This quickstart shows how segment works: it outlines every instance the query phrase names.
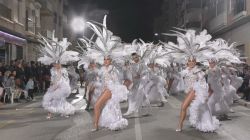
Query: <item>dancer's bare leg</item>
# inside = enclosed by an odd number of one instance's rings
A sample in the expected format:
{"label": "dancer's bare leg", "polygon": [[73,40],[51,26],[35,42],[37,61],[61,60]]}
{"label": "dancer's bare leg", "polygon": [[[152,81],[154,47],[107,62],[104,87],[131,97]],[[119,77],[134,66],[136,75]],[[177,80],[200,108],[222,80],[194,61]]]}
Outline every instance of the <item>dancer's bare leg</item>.
{"label": "dancer's bare leg", "polygon": [[52,115],[49,111],[48,114],[46,118],[49,119],[53,118],[52,117]]}
{"label": "dancer's bare leg", "polygon": [[112,95],[110,90],[106,89],[105,89],[100,97],[99,97],[94,106],[94,124],[95,130],[98,130],[99,117],[100,117],[101,110],[105,104],[111,97]]}
{"label": "dancer's bare leg", "polygon": [[85,82],[84,92],[85,90],[84,95],[84,99],[86,99],[87,94],[86,96],[87,92],[88,82]]}
{"label": "dancer's bare leg", "polygon": [[88,98],[86,110],[89,110],[89,108],[92,98],[92,94],[94,93],[95,87],[93,86],[91,86],[88,93]]}
{"label": "dancer's bare leg", "polygon": [[169,93],[174,80],[175,79],[171,78],[168,83],[167,92]]}
{"label": "dancer's bare leg", "polygon": [[129,80],[125,80],[123,84],[124,85],[128,88],[126,89],[129,89],[129,86],[133,83]]}
{"label": "dancer's bare leg", "polygon": [[192,101],[195,97],[195,92],[196,91],[192,90],[189,92],[188,93],[182,104],[180,114],[179,122],[178,127],[176,131],[181,131],[183,126],[183,123],[186,117],[186,115],[187,109]]}
{"label": "dancer's bare leg", "polygon": [[95,87],[93,86],[91,86],[88,97],[89,97],[88,101],[91,102],[92,98],[92,94],[94,93]]}

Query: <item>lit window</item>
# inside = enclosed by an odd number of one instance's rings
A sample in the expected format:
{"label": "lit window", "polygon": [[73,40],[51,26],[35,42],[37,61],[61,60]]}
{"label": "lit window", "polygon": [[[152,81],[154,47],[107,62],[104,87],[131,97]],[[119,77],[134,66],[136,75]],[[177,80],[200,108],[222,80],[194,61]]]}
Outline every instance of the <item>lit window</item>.
{"label": "lit window", "polygon": [[231,0],[231,10],[234,15],[236,15],[240,13],[241,12],[245,11],[246,9],[246,0]]}

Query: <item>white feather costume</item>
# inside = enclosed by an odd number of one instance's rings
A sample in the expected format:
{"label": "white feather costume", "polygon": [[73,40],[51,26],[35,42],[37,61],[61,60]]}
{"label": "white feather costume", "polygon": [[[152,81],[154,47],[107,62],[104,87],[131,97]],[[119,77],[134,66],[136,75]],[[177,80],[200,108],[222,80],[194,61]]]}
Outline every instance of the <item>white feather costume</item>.
{"label": "white feather costume", "polygon": [[148,56],[152,50],[151,49],[152,44],[148,43],[146,43],[142,40],[141,39],[139,43],[137,40],[134,40],[131,45],[132,50],[135,49],[133,53],[137,53],[138,56],[140,60],[136,63],[137,62],[132,61],[129,67],[132,79],[132,88],[130,89],[130,93],[128,97],[128,109],[125,115],[128,115],[134,112],[139,112],[144,103],[145,106],[150,106],[150,103],[148,98],[146,92],[143,92],[146,80],[146,75],[148,71],[147,67],[145,63],[145,62],[149,61]]}
{"label": "white feather costume", "polygon": [[[75,107],[69,103],[67,102],[66,98],[70,95],[71,91],[68,74],[67,70],[64,68],[57,69],[52,67],[51,72],[51,85],[47,91],[43,98],[42,105],[43,106],[45,110],[49,111],[51,113],[57,113],[63,115],[70,115],[75,113]],[[42,36],[40,36],[40,41],[42,44],[40,49],[42,57],[41,57],[37,60],[41,62],[44,64],[48,65],[54,63],[65,64],[68,62],[77,61],[78,59],[78,53],[73,51],[67,51],[67,49],[70,44],[66,39],[61,40],[63,41],[59,41],[55,38],[53,33],[52,40],[50,40]]]}
{"label": "white feather costume", "polygon": [[228,113],[229,113],[230,109],[226,101],[225,100],[225,91],[222,84],[222,73],[221,69],[217,66],[213,68],[209,68],[207,71],[207,78],[208,84],[209,84],[212,91],[212,95],[210,97],[208,101],[208,104],[212,114],[215,115],[224,115]]}
{"label": "white feather costume", "polygon": [[41,57],[37,60],[46,65],[49,65],[53,63],[68,64],[66,63],[71,62],[78,61],[79,59],[78,55],[79,53],[75,51],[71,51],[67,50],[69,46],[71,43],[67,41],[67,38],[63,38],[63,40],[62,41],[58,41],[58,39],[54,37],[54,33],[53,31],[52,40],[50,40],[40,35],[40,39],[39,41],[41,42],[40,49]]}
{"label": "white feather costume", "polygon": [[153,46],[151,52],[147,57],[148,62],[145,63],[148,65],[148,70],[147,74],[141,78],[145,81],[141,83],[145,83],[142,87],[144,88],[140,91],[138,92],[143,92],[147,94],[147,97],[151,103],[156,102],[154,101],[159,101],[161,102],[166,101],[165,96],[168,96],[168,94],[165,88],[166,82],[165,78],[163,76],[162,69],[160,68],[165,67],[166,67],[170,65],[169,60],[169,56],[167,51],[165,50],[163,50],[162,46]]}
{"label": "white feather costume", "polygon": [[[195,98],[192,102],[190,106],[190,113],[189,120],[192,126],[201,131],[206,132],[212,132],[216,130],[219,126],[219,122],[211,113],[209,109],[206,101],[208,97],[208,86],[205,79],[205,75],[199,67],[195,67],[191,69],[186,69],[180,73],[184,79],[185,87],[185,92],[189,92],[191,88],[195,91]],[[207,31],[205,30],[201,32],[197,35],[194,30],[187,30],[184,34],[178,31],[174,31],[173,30],[174,34],[165,34],[172,36],[177,36],[177,44],[171,43],[164,43],[166,48],[172,49],[172,54],[175,58],[179,60],[180,63],[187,63],[182,60],[192,59],[196,59],[196,61],[201,62],[205,61],[204,53],[211,52],[210,47],[207,45],[211,38],[211,36],[207,34]]]}
{"label": "white feather costume", "polygon": [[[98,126],[107,128],[111,130],[116,130],[124,128],[128,125],[128,121],[124,118],[123,119],[120,106],[120,102],[127,99],[128,90],[121,82],[119,78],[119,71],[116,69],[120,66],[115,67],[114,65],[110,65],[107,69],[104,65],[98,72],[98,83],[96,83],[95,91],[94,92],[93,99],[98,100],[99,96],[102,94],[105,89],[109,89],[112,93],[112,97],[107,102],[104,106],[101,113]],[[90,39],[82,38],[82,41],[85,42],[87,52],[86,56],[94,60],[98,63],[102,64],[104,57],[108,57],[112,59],[112,63],[116,65],[119,60],[123,59],[123,56],[130,55],[129,52],[121,42],[121,39],[118,37],[113,35],[113,33],[107,29],[106,24],[106,16],[105,16],[102,24],[91,22],[87,22],[90,29],[94,31],[94,35],[97,37],[95,41],[93,41],[94,37]]]}
{"label": "white feather costume", "polygon": [[[237,43],[232,43],[230,46],[229,43],[222,39],[216,39],[216,40],[210,43],[210,45],[213,49],[214,50],[212,54],[210,54],[210,60],[211,58],[216,60],[218,64],[218,66],[222,68],[222,70],[221,74],[219,74],[217,78],[221,78],[221,80],[223,84],[223,86],[221,86],[223,92],[218,91],[219,90],[218,83],[216,89],[212,89],[216,91],[217,90],[219,94],[220,93],[224,93],[224,97],[221,97],[225,100],[223,101],[217,101],[220,105],[216,107],[216,105],[214,109],[212,109],[210,106],[211,110],[218,110],[216,108],[220,107],[219,112],[223,113],[224,112],[225,114],[225,111],[228,112],[228,107],[222,107],[222,108],[219,106],[225,106],[221,104],[221,102],[222,103],[226,101],[227,106],[228,105],[232,105],[233,103],[234,98],[239,98],[236,93],[236,88],[238,88],[240,86],[237,84],[233,84],[237,87],[235,88],[232,84],[235,83],[239,82],[240,85],[242,81],[242,80],[234,76],[235,79],[232,78],[232,75],[230,71],[230,67],[227,67],[227,64],[230,63],[235,63],[239,64],[244,62],[241,62],[239,56],[240,56],[235,47],[236,46],[235,44]],[[209,103],[219,99],[220,98],[213,97],[215,98],[211,98],[210,102]],[[214,86],[214,81],[213,82],[212,80],[211,85]],[[236,81],[231,81],[234,80]]]}

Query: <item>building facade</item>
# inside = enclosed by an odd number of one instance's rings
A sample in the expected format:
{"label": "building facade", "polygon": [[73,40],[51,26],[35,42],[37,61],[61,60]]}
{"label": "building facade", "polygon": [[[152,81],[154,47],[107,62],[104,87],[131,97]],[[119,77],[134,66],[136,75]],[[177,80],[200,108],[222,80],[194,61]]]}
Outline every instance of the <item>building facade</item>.
{"label": "building facade", "polygon": [[176,15],[177,19],[177,27],[186,28],[191,28],[197,30],[201,30],[203,27],[204,20],[203,17],[203,8],[206,1],[207,0],[176,0],[177,2],[177,6],[176,6],[178,10]]}
{"label": "building facade", "polygon": [[207,14],[204,15],[204,18],[207,18],[205,28],[207,28],[210,33],[216,38],[222,38],[232,43],[233,42],[237,42],[238,44],[237,48],[241,54],[242,58],[247,57],[246,60],[249,65],[250,63],[250,42],[249,38],[250,34],[250,1],[248,0],[216,0],[210,2],[206,4],[205,9],[207,9]]}
{"label": "building facade", "polygon": [[168,31],[174,28],[172,27],[177,27],[177,16],[174,15],[177,15],[177,1],[168,0],[164,0],[162,5],[161,8],[161,15],[154,20],[154,41],[161,40],[166,40],[170,39],[166,36],[162,36],[161,33],[165,33],[170,32]]}
{"label": "building facade", "polygon": [[25,24],[26,26],[25,16],[26,8],[25,1],[23,0],[0,0],[0,57],[0,61],[4,63],[9,63],[11,59],[12,60],[18,58],[20,59],[23,58],[27,44],[26,35]]}
{"label": "building facade", "polygon": [[37,39],[39,33],[46,37],[51,38],[53,30],[55,30],[55,36],[61,39],[63,36],[63,19],[65,16],[63,15],[64,3],[65,0],[0,0],[0,61],[8,64],[11,60],[18,59],[23,59],[26,61],[33,61],[37,60],[39,54],[38,51],[39,43]]}
{"label": "building facade", "polygon": [[155,19],[154,29],[155,35],[155,40],[174,40],[174,38],[166,36],[162,36],[161,33],[165,33],[168,32],[173,29],[173,27],[187,28],[191,28],[197,30],[201,30],[204,26],[205,19],[203,19],[204,10],[203,6],[204,7],[206,0],[163,0],[163,3],[161,9],[162,12],[160,16]]}
{"label": "building facade", "polygon": [[40,17],[41,19],[40,10],[42,6],[40,3],[34,0],[26,0],[26,17],[25,15],[26,23],[26,35],[27,43],[26,50],[24,56],[26,61],[36,60],[38,54],[37,49],[39,46],[39,42],[37,41],[37,37],[38,33],[40,33],[41,28]]}
{"label": "building facade", "polygon": [[250,41],[248,37],[250,34],[250,0],[177,0],[177,5],[178,9],[177,20],[177,27],[188,28],[192,28],[198,30],[207,29],[210,34],[215,38],[222,38],[230,42],[237,42],[238,44],[237,48],[241,54],[242,58],[246,58],[246,62],[250,65]]}

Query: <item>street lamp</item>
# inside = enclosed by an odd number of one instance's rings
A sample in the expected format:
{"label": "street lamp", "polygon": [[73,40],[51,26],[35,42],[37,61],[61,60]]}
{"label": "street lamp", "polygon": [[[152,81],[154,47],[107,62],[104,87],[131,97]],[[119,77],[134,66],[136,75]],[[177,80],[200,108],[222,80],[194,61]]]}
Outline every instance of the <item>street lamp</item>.
{"label": "street lamp", "polygon": [[153,40],[156,44],[157,43],[159,42],[159,34],[158,33],[154,33]]}
{"label": "street lamp", "polygon": [[73,19],[71,23],[71,26],[74,32],[78,33],[82,33],[84,31],[85,27],[85,20],[81,17],[77,17],[73,18]]}

